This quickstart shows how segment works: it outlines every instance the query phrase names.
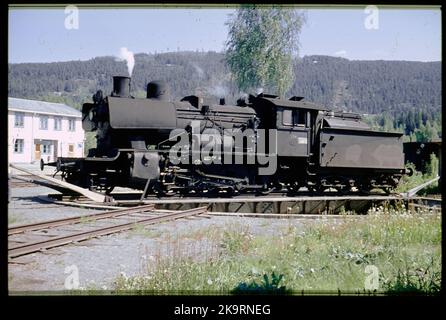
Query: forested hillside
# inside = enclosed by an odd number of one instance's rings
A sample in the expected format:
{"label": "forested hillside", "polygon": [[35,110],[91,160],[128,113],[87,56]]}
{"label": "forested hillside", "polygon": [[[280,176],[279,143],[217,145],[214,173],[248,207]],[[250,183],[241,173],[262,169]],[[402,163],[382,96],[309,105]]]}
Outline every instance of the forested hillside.
{"label": "forested hillside", "polygon": [[[367,121],[378,128],[385,130],[404,130],[407,135],[418,140],[426,140],[441,137],[441,62],[373,61],[351,61],[346,59],[326,56],[307,56],[295,62],[296,81],[286,96],[298,95],[333,108],[369,114]],[[8,90],[11,97],[38,99],[61,102],[80,108],[81,104],[91,99],[91,95],[99,89],[108,94],[112,91],[112,75],[128,75],[125,61],[118,61],[113,57],[101,57],[85,61],[74,61],[66,62],[10,64]],[[190,94],[199,94],[207,97],[208,101],[216,102],[219,97],[226,96],[228,102],[233,103],[242,93],[234,86],[222,53],[208,52],[177,52],[158,54],[135,54],[135,66],[132,77],[132,95],[143,98],[146,84],[153,80],[165,80],[170,87],[172,98],[177,99]],[[266,93],[269,88],[262,88]]]}

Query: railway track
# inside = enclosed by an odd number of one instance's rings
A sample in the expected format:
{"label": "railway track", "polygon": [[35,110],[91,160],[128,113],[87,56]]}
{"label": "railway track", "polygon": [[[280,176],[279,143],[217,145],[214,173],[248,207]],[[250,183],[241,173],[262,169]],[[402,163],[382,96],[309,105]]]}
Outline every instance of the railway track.
{"label": "railway track", "polygon": [[[154,224],[177,219],[188,218],[207,212],[207,207],[202,207],[179,211],[171,212],[162,212],[155,210],[153,205],[146,205],[137,207],[120,209],[102,213],[49,221],[12,227],[8,229],[8,258],[11,263],[13,258],[28,254],[76,242],[84,241],[93,238],[129,230],[134,228],[139,225],[144,225]],[[34,232],[45,229],[54,231],[58,227],[65,226],[78,225],[84,222],[95,222],[99,220],[115,220],[123,217],[132,220],[121,223],[113,223],[109,225],[101,227],[94,227],[90,230],[81,229],[67,234],[58,235],[44,234],[39,234],[36,236],[46,236],[46,239],[38,240],[25,241],[15,238],[20,235],[28,235],[35,236]]]}
{"label": "railway track", "polygon": [[[183,210],[206,205],[211,212],[258,213],[308,214],[336,213],[340,211],[343,206],[346,211],[366,212],[371,205],[378,205],[385,202],[391,203],[406,200],[399,195],[374,195],[364,196],[328,195],[311,196],[304,194],[298,196],[290,197],[274,195],[260,196],[236,196],[229,198],[214,198],[192,197],[176,198],[178,197],[153,198],[141,200],[115,197],[114,207],[119,206],[126,207],[144,204],[155,204],[158,209],[177,210]],[[60,195],[61,194],[51,194],[46,197],[39,197],[40,200],[52,203],[71,206],[89,207],[100,209],[107,208],[107,206],[93,202],[81,197]]]}
{"label": "railway track", "polygon": [[[350,216],[323,214],[288,214],[257,212],[233,212],[213,210],[213,206],[224,199],[198,199],[198,201],[190,199],[182,199],[181,205],[175,200],[168,201],[175,206],[175,210],[160,209],[160,203],[153,203],[131,207],[119,208],[115,210],[80,216],[41,222],[37,223],[16,226],[8,228],[8,253],[9,261],[13,262],[14,258],[28,254],[76,242],[84,241],[89,239],[124,231],[134,228],[139,225],[148,225],[178,219],[190,219],[197,215],[208,218],[215,216],[227,216],[277,218],[300,218],[307,219],[330,218],[358,218],[362,216]],[[54,234],[54,231],[67,226],[81,226],[81,230],[67,230],[72,232],[67,234],[65,229],[64,234]],[[44,236],[46,239],[29,240],[25,241],[19,236]],[[266,202],[266,198],[272,203],[282,201],[276,197],[262,197]],[[195,207],[182,210],[189,200]],[[442,203],[437,199],[423,199],[431,202]],[[104,226],[90,226],[93,224],[102,223],[109,224]],[[249,203],[253,199],[242,199]],[[232,199],[234,203],[241,199]],[[325,198],[318,200],[330,201]],[[123,223],[122,219],[128,220]],[[154,209],[156,204],[158,209]]]}
{"label": "railway track", "polygon": [[[416,200],[415,194],[421,188],[435,180],[430,181],[403,194],[364,193],[356,192],[349,194],[341,193],[334,191],[328,191],[316,194],[303,190],[291,195],[281,191],[272,192],[267,195],[260,195],[249,193],[230,196],[214,197],[210,194],[206,196],[202,194],[191,194],[180,196],[176,195],[160,197],[150,196],[141,199],[141,192],[121,193],[112,193],[109,198],[114,200],[105,203],[96,199],[98,197],[103,200],[104,196],[84,189],[79,195],[79,187],[72,186],[71,190],[56,185],[60,182],[52,180],[45,182],[40,174],[36,176],[41,180],[12,176],[16,178],[41,185],[47,185],[55,189],[60,188],[61,194],[49,194],[47,198],[38,196],[41,200],[57,204],[104,209],[138,206],[142,204],[154,204],[159,208],[170,210],[182,210],[207,205],[210,211],[219,212],[233,212],[238,213],[243,212],[266,213],[297,213],[301,214],[326,213],[335,213],[341,211],[341,209],[359,212],[366,212],[369,206],[384,203],[402,202],[409,204]],[[419,205],[414,203],[413,208]],[[441,199],[439,202],[441,207]]]}
{"label": "railway track", "polygon": [[133,213],[140,213],[154,210],[154,205],[145,205],[139,207],[122,209],[114,210],[112,211],[74,217],[54,220],[11,227],[8,230],[8,236],[16,234],[48,228],[53,228],[59,226],[80,223],[86,220],[91,221],[96,221],[102,219],[117,217],[124,215],[130,215]]}
{"label": "railway track", "polygon": [[[111,194],[115,199],[115,205],[121,205],[127,203],[135,203],[139,202],[159,204],[165,203],[186,202],[223,202],[244,200],[253,201],[257,201],[261,200],[268,201],[277,201],[277,199],[300,199],[304,200],[319,199],[324,199],[333,200],[337,199],[341,200],[352,199],[404,199],[400,194],[382,194],[382,193],[363,195],[365,194],[349,194],[349,195],[333,193],[313,194],[306,192],[303,192],[290,196],[285,193],[273,193],[269,195],[263,195],[245,194],[229,197],[214,197],[192,196],[182,196],[160,197],[151,196],[140,200],[140,194],[136,193],[125,193]],[[49,197],[56,200],[65,201],[75,201],[89,203],[87,202],[93,203],[88,198],[81,195],[66,193],[64,194],[48,194]]]}
{"label": "railway track", "polygon": [[40,186],[38,184],[26,181],[17,179],[15,178],[11,178],[9,186],[12,188],[19,188],[32,187],[36,187]]}

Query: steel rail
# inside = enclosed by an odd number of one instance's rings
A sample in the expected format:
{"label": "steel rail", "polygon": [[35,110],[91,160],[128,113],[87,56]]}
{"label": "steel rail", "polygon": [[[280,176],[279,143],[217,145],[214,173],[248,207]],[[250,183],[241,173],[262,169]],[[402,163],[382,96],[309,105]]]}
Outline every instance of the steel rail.
{"label": "steel rail", "polygon": [[109,227],[106,227],[59,237],[37,242],[29,243],[13,247],[8,249],[8,258],[12,258],[50,248],[60,246],[74,242],[78,242],[92,238],[106,235],[131,229],[138,225],[145,225],[158,223],[176,219],[183,218],[196,215],[207,212],[207,207],[201,207],[173,213],[169,213],[161,216],[152,217],[128,223],[121,224]]}
{"label": "steel rail", "polygon": [[8,228],[8,236],[11,235],[22,233],[26,231],[32,231],[59,226],[79,223],[86,219],[90,221],[95,221],[101,219],[116,217],[129,214],[150,211],[154,210],[155,206],[153,204],[143,205],[144,206],[133,207],[98,213],[66,218],[47,221],[35,223],[16,226]]}
{"label": "steel rail", "polygon": [[11,175],[10,184],[12,189],[13,187],[14,189],[14,184],[15,180],[25,183],[26,182],[32,184],[34,185],[32,186],[42,186],[47,187],[51,189],[53,189],[62,193],[63,193],[70,189],[68,189],[60,186],[58,186],[53,183],[47,182],[26,177],[19,175]]}
{"label": "steel rail", "polygon": [[[219,198],[190,197],[180,198],[165,198],[161,199],[147,198],[142,202],[157,204],[195,203],[221,203],[236,202],[234,203],[243,202],[288,202],[311,201],[333,201],[338,200],[359,201],[378,200],[376,201],[395,200],[405,200],[404,198],[398,195],[382,195],[360,196],[354,196],[351,195],[347,196],[299,196],[295,197],[261,196],[245,196],[226,198],[221,197]],[[123,204],[131,201],[121,200],[116,201]]]}

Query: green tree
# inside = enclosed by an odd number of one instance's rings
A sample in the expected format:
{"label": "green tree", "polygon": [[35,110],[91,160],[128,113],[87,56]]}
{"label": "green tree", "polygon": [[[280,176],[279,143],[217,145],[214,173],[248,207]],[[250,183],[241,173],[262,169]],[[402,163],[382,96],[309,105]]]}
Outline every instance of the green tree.
{"label": "green tree", "polygon": [[391,116],[387,113],[384,113],[382,116],[382,126],[384,131],[388,132],[393,131],[395,130]]}
{"label": "green tree", "polygon": [[430,158],[430,160],[425,166],[426,175],[430,178],[433,178],[437,176],[439,171],[439,161],[435,154],[433,153],[431,153]]}
{"label": "green tree", "polygon": [[228,22],[229,30],[228,39],[226,43],[226,60],[239,88],[244,91],[252,90],[259,87],[266,88],[281,96],[287,92],[294,82],[293,58],[297,56],[299,45],[299,34],[305,21],[305,14],[297,10],[280,7],[260,8],[252,4],[251,6],[242,6]]}
{"label": "green tree", "polygon": [[427,142],[431,141],[436,138],[437,138],[437,134],[435,130],[432,126],[430,122],[431,121],[427,121],[426,125],[421,124],[420,128],[416,129],[415,132],[417,142]]}

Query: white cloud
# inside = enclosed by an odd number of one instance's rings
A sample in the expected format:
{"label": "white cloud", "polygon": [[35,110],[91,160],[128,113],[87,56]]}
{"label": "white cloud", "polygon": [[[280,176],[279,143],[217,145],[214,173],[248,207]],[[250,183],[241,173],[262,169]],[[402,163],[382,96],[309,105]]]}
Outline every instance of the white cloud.
{"label": "white cloud", "polygon": [[345,56],[347,55],[347,51],[345,50],[340,50],[336,52],[333,54],[336,56]]}

